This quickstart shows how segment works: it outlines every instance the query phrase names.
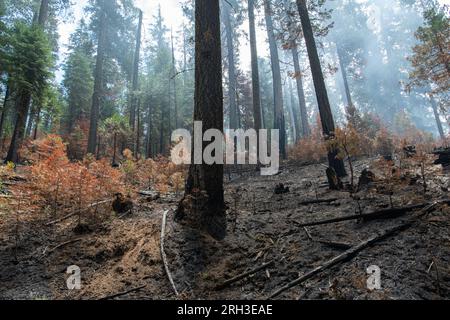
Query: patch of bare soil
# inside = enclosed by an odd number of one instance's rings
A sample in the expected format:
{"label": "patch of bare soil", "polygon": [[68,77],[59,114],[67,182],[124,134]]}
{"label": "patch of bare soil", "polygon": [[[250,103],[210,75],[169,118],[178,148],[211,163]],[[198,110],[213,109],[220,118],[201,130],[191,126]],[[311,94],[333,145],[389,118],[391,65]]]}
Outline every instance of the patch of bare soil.
{"label": "patch of bare soil", "polygon": [[[351,215],[368,213],[380,210],[430,202],[448,197],[450,178],[439,166],[427,166],[426,193],[419,168],[413,166],[400,172],[376,164],[378,160],[370,159],[355,162],[356,177],[368,167],[380,179],[363,186],[354,196],[346,191],[330,191],[326,186],[325,168],[321,165],[284,165],[280,174],[272,177],[261,177],[253,167],[226,175],[230,180],[226,186],[229,226],[228,235],[224,241],[218,242],[205,235],[173,222],[173,212],[169,213],[165,242],[165,249],[171,272],[180,295],[176,298],[165,272],[160,253],[160,234],[163,211],[175,209],[180,197],[174,194],[150,201],[142,196],[132,215],[121,217],[112,216],[106,221],[75,229],[78,221],[74,218],[52,226],[44,226],[50,220],[44,215],[39,217],[22,214],[18,220],[15,212],[3,213],[0,218],[0,299],[100,299],[119,294],[115,299],[264,299],[283,286],[344,252],[348,247],[357,245],[371,237],[411,219],[417,220],[412,227],[374,244],[352,258],[318,274],[302,284],[282,293],[279,299],[448,299],[450,295],[450,238],[449,234],[450,210],[447,205],[437,205],[421,218],[416,218],[421,209],[408,211],[403,215],[375,221],[352,220],[303,228],[301,224]],[[67,267],[75,265],[81,268],[82,290],[69,291],[66,285]],[[367,267],[376,265],[381,269],[381,290],[370,291],[367,287]],[[217,288],[227,280],[272,261],[270,265],[249,276],[222,288]],[[388,184],[381,179],[387,175],[390,179]],[[274,192],[279,188],[283,183],[283,192]]]}

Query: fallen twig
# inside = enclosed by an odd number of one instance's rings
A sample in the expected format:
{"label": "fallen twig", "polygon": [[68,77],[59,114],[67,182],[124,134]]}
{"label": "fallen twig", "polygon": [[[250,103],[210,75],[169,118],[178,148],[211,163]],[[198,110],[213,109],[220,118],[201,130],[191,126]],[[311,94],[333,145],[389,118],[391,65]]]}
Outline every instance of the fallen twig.
{"label": "fallen twig", "polygon": [[164,250],[164,243],[165,235],[167,220],[167,215],[169,211],[165,211],[163,214],[162,224],[160,240],[160,250],[162,259],[168,279],[176,296],[180,295],[179,294],[177,290],[172,276],[167,262],[167,257]]}
{"label": "fallen twig", "polygon": [[129,294],[143,289],[148,285],[143,285],[126,291],[111,295],[103,297],[98,300],[108,300],[112,299]]}
{"label": "fallen twig", "polygon": [[304,229],[310,241],[314,241],[314,240],[311,234],[307,228],[306,227],[302,228]]}
{"label": "fallen twig", "polygon": [[82,239],[78,238],[80,239],[76,239],[65,242],[58,245],[51,249],[46,252],[44,252],[44,255],[48,255],[61,248],[74,243],[81,241]]}
{"label": "fallen twig", "polygon": [[216,286],[214,290],[220,290],[225,288],[229,286],[234,283],[238,282],[238,281],[248,277],[260,271],[261,271],[274,264],[274,260],[271,261],[267,263],[265,263],[259,267],[249,271],[241,274],[226,281],[220,285]]}

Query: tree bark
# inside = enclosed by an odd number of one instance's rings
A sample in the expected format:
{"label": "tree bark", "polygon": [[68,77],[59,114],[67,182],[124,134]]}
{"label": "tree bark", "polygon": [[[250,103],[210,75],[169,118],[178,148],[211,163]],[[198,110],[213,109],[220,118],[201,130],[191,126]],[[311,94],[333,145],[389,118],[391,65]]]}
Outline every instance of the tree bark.
{"label": "tree bark", "polygon": [[252,78],[253,109],[254,121],[254,129],[258,131],[263,128],[262,119],[261,101],[260,86],[259,72],[256,33],[254,7],[255,9],[255,0],[248,0],[248,7],[250,38],[251,56]]}
{"label": "tree bark", "polygon": [[286,129],[283,102],[283,94],[281,74],[278,50],[274,30],[270,0],[264,0],[265,12],[265,17],[266,23],[269,42],[271,60],[271,64],[273,76],[274,96],[274,129],[278,129],[280,132],[280,142],[279,140],[280,152],[283,159],[287,159],[286,144]]}
{"label": "tree bark", "polygon": [[[219,0],[196,0],[195,6],[195,96],[194,121],[201,121],[203,134],[210,129],[215,129],[223,132],[223,103],[221,41]],[[192,160],[186,185],[186,193],[177,213],[177,220],[186,220],[204,230],[217,240],[223,240],[226,235],[226,221],[223,180],[224,166],[219,164],[207,165],[202,160],[202,164],[195,164],[195,156],[193,151]],[[202,151],[209,143],[202,142]]]}
{"label": "tree bark", "polygon": [[238,129],[238,116],[236,98],[237,82],[235,64],[234,41],[233,37],[234,35],[231,23],[230,13],[230,4],[225,1],[223,4],[223,8],[224,12],[223,14],[226,34],[227,41],[228,63],[228,73],[229,77],[228,86],[228,94],[230,106],[229,116],[230,126],[231,129]]}
{"label": "tree bark", "polygon": [[[334,137],[335,131],[335,124],[329,101],[326,87],[319,57],[313,32],[306,3],[306,0],[297,0],[297,4],[300,16],[307,49],[311,67],[321,120],[324,134],[326,139],[330,139]],[[337,158],[339,151],[335,148],[329,150],[328,155],[329,164],[335,171],[339,177],[347,176],[343,160]]]}
{"label": "tree bark", "polygon": [[100,21],[98,38],[98,42],[96,63],[94,81],[94,91],[92,100],[92,104],[90,118],[90,124],[87,153],[94,155],[96,151],[96,147],[98,130],[98,126],[100,107],[101,100],[103,88],[103,71],[105,51],[106,15],[106,13],[104,9],[103,0],[98,0],[100,8]]}

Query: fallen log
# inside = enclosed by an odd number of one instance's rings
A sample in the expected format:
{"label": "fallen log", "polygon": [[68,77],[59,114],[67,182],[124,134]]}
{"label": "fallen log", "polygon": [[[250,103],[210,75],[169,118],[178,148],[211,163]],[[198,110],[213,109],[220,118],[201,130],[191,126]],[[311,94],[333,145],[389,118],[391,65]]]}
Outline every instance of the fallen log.
{"label": "fallen log", "polygon": [[301,284],[310,279],[316,275],[340,263],[351,259],[364,249],[374,244],[375,243],[395,234],[396,233],[405,230],[413,225],[414,222],[410,221],[406,223],[389,230],[379,235],[374,236],[367,240],[326,262],[322,265],[309,272],[297,279],[293,281],[282,287],[271,295],[269,299],[275,298],[284,292],[296,286]]}
{"label": "fallen log", "polygon": [[164,248],[165,235],[167,220],[167,216],[169,211],[165,211],[163,214],[161,231],[160,242],[160,251],[162,260],[164,265],[165,271],[173,290],[176,296],[180,295],[179,294],[176,287],[168,265],[167,258]]}
{"label": "fallen log", "polygon": [[[275,298],[284,292],[294,287],[303,283],[316,275],[341,263],[352,259],[360,252],[376,243],[396,234],[397,233],[408,229],[415,224],[416,220],[413,219],[398,226],[388,230],[380,234],[376,235],[365,241],[330,260],[318,267],[295,280],[287,284],[272,294],[269,299]],[[450,202],[450,200],[445,200],[443,201],[435,201],[424,208],[416,217],[417,220],[429,213],[436,205]]]}
{"label": "fallen log", "polygon": [[247,272],[241,274],[226,281],[220,285],[216,286],[214,290],[221,290],[239,281],[257,273],[257,272],[261,271],[274,264],[276,262],[273,260],[269,262],[264,264],[259,267]]}
{"label": "fallen log", "polygon": [[108,300],[123,296],[131,293],[136,292],[145,288],[148,285],[144,285],[125,291],[111,295],[100,298],[99,301]]}

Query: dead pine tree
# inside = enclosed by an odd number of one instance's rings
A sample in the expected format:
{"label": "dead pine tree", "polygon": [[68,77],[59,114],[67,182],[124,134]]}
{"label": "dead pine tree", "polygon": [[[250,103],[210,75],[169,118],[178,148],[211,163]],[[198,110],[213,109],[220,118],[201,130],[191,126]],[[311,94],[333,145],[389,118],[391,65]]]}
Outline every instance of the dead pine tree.
{"label": "dead pine tree", "polygon": [[[196,0],[195,5],[195,93],[194,122],[202,122],[202,134],[211,128],[223,132],[223,103],[221,41],[219,0]],[[185,223],[194,228],[205,231],[218,240],[224,239],[226,235],[226,210],[225,206],[223,180],[224,166],[218,164],[208,165],[196,158],[196,153],[192,152],[192,162],[187,179],[185,195],[179,206],[175,217],[177,221]],[[207,144],[203,141],[201,152],[205,150]],[[213,150],[217,153],[221,154],[223,150]]]}

